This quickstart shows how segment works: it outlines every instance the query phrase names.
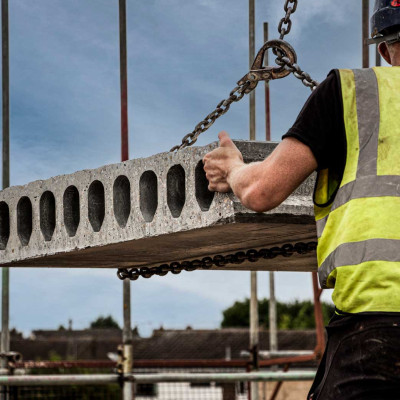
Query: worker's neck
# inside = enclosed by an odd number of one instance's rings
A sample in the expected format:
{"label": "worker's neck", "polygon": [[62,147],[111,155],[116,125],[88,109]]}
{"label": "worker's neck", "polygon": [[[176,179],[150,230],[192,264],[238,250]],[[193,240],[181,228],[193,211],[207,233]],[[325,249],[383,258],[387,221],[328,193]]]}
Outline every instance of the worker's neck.
{"label": "worker's neck", "polygon": [[390,64],[393,66],[400,66],[400,42],[397,42],[393,44],[387,46],[388,51],[390,60]]}
{"label": "worker's neck", "polygon": [[391,65],[394,66],[400,66],[400,55],[397,59],[393,60],[392,59]]}

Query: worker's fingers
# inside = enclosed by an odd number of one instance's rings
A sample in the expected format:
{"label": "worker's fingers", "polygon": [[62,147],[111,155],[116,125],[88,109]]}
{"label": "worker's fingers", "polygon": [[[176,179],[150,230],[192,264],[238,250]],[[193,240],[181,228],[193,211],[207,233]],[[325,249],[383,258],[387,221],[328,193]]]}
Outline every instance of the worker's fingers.
{"label": "worker's fingers", "polygon": [[231,189],[228,183],[217,183],[219,184],[210,183],[208,186],[208,190],[212,192],[216,192],[225,193],[229,192]]}
{"label": "worker's fingers", "polygon": [[216,173],[210,172],[206,172],[206,176],[207,180],[211,181],[212,180],[219,177],[218,176]]}
{"label": "worker's fingers", "polygon": [[229,135],[226,131],[221,131],[218,136],[219,138],[220,143],[220,147],[234,147],[236,148],[235,144],[234,144]]}

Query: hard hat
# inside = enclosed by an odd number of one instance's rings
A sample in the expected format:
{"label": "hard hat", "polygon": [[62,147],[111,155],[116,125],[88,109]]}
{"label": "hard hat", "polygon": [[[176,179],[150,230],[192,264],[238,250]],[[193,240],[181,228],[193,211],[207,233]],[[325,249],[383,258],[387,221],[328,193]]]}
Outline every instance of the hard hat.
{"label": "hard hat", "polygon": [[369,44],[378,43],[385,41],[390,43],[400,40],[400,0],[376,0],[373,14],[371,18],[371,35],[372,39],[368,41]]}

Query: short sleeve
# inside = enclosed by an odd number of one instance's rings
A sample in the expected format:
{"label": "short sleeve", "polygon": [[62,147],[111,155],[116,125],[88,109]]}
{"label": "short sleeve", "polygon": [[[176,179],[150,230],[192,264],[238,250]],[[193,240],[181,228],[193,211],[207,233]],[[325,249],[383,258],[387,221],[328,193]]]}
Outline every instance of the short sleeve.
{"label": "short sleeve", "polygon": [[282,138],[293,137],[305,144],[311,149],[318,164],[318,170],[329,168],[342,175],[344,169],[346,157],[346,140],[343,116],[343,108],[341,95],[340,80],[338,70],[334,70],[329,73],[327,78],[315,89],[308,99],[297,118],[294,124]]}

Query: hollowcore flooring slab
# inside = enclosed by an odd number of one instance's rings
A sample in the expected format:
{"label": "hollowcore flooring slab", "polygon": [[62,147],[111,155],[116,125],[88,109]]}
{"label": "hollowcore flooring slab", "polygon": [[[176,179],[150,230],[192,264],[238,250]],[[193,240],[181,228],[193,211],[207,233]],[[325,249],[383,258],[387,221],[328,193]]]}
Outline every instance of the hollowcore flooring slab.
{"label": "hollowcore flooring slab", "polygon": [[[227,254],[252,248],[258,249],[317,240],[311,199],[315,177],[310,177],[280,206],[268,213],[255,213],[243,207],[233,195],[208,192],[201,160],[206,153],[217,147],[217,142],[206,146],[188,148],[176,153],[162,153],[145,159],[136,159],[91,170],[86,170],[0,191],[0,265],[16,267],[59,267],[112,268],[142,266],[154,266],[175,261],[185,261],[218,254]],[[314,253],[236,265],[227,265],[222,269],[251,270],[316,271],[316,257]],[[235,141],[247,162],[262,160],[272,152],[277,143],[265,142]]]}

